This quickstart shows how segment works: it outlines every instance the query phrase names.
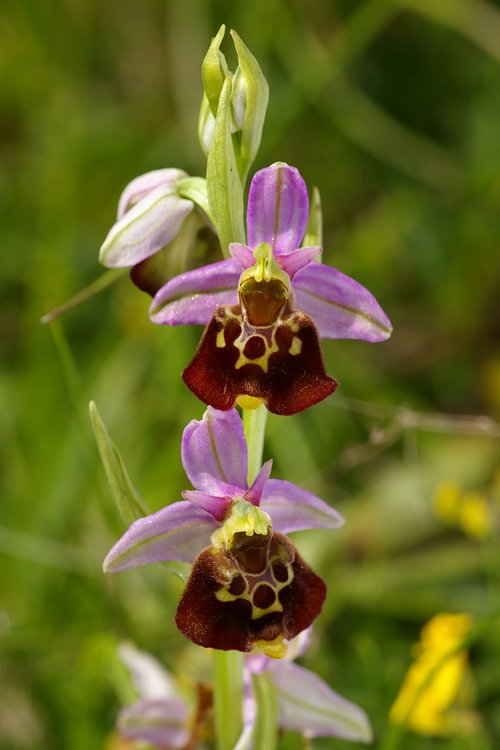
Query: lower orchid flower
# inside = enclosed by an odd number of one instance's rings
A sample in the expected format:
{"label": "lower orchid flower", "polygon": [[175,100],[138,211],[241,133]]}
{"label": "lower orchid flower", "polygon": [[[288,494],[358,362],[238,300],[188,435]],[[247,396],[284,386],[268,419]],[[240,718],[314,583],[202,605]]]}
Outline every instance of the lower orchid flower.
{"label": "lower orchid flower", "polygon": [[296,731],[306,738],[331,736],[349,740],[369,743],[372,738],[370,723],[364,711],[332,690],[323,680],[310,670],[293,663],[294,659],[303,655],[311,640],[312,628],[308,628],[290,643],[286,657],[278,662],[260,654],[245,657],[244,676],[243,730],[234,750],[252,750],[255,746],[253,737],[257,715],[257,705],[253,685],[253,676],[265,674],[270,680],[276,697],[278,717],[278,727],[282,730]]}
{"label": "lower orchid flower", "polygon": [[[292,662],[303,655],[310,643],[313,628],[308,628],[289,643],[286,657],[278,662],[261,654],[247,655],[244,662],[243,728],[234,750],[252,750],[255,746],[254,732],[258,708],[253,688],[255,676],[266,675],[270,681],[277,701],[277,723],[280,730],[296,731],[307,738],[332,736],[359,742],[370,742],[371,728],[368,718],[361,708],[334,692],[322,679],[307,669]],[[120,711],[117,721],[117,730],[128,739],[143,740],[166,750],[182,750],[194,747],[201,734],[210,733],[209,712],[212,703],[210,690],[202,684],[198,685],[197,705],[193,713],[186,701],[179,696],[179,691],[172,677],[162,664],[150,654],[140,651],[128,643],[122,643],[119,650],[120,657],[131,673],[133,684],[139,695],[139,700]]]}
{"label": "lower orchid flower", "polygon": [[337,270],[316,261],[321,253],[321,247],[299,247],[308,224],[309,202],[306,186],[298,170],[283,163],[277,163],[256,173],[250,186],[247,215],[248,246],[234,242],[229,247],[232,257],[175,277],[159,290],[153,300],[150,311],[152,321],[161,324],[203,324],[208,325],[194,359],[183,374],[184,381],[202,401],[220,409],[230,409],[237,403],[249,408],[263,402],[270,411],[279,414],[293,414],[318,402],[334,392],[337,382],[326,375],[318,338],[351,338],[374,342],[389,338],[392,329],[390,321],[371,293],[357,282]]}
{"label": "lower orchid flower", "polygon": [[247,482],[247,447],[240,417],[235,410],[218,411],[209,406],[201,421],[194,420],[185,428],[182,439],[182,462],[187,475],[195,489],[183,492],[184,501],[176,502],[149,516],[135,521],[108,554],[104,562],[104,571],[115,572],[139,565],[160,561],[192,561],[193,567],[175,615],[176,626],[197,645],[225,650],[232,649],[247,652],[257,649],[272,657],[281,658],[286,652],[285,640],[289,640],[308,627],[320,613],[326,594],[326,585],[305,562],[285,534],[302,529],[317,528],[335,529],[343,523],[342,517],[321,499],[287,481],[270,479],[271,460],[265,464],[250,487]]}
{"label": "lower orchid flower", "polygon": [[178,690],[172,677],[162,664],[148,653],[139,650],[129,643],[122,643],[119,648],[119,656],[130,672],[133,684],[139,696],[139,700],[120,711],[116,725],[119,733],[128,739],[145,741],[164,750],[187,750],[194,747],[199,734],[203,731],[212,702],[210,690],[201,684],[198,685],[198,703],[194,717],[187,702],[178,695]]}

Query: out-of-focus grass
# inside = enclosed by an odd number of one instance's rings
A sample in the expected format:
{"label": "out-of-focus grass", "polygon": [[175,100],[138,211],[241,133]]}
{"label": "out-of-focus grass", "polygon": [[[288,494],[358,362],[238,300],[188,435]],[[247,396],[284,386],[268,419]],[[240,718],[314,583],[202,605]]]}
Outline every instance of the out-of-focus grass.
{"label": "out-of-focus grass", "polygon": [[[182,427],[203,410],[178,379],[200,336],[197,330],[157,328],[147,321],[147,300],[124,279],[50,326],[39,325],[39,317],[98,277],[97,250],[112,221],[118,195],[128,180],[146,170],[171,165],[202,174],[203,162],[196,139],[200,63],[211,36],[223,21],[237,30],[259,59],[271,86],[270,112],[256,168],[280,159],[293,164],[321,190],[325,223],[325,259],[366,284],[378,297],[395,324],[393,340],[377,347],[357,342],[325,342],[328,369],[342,382],[338,396],[293,419],[270,418],[265,456],[275,458],[275,475],[301,483],[342,509],[348,524],[334,535],[302,534],[297,543],[330,583],[330,594],[308,662],[342,693],[367,708],[382,748],[389,708],[396,695],[423,622],[440,610],[467,611],[479,620],[498,607],[498,535],[499,503],[498,432],[491,423],[459,422],[426,414],[486,414],[500,420],[499,283],[500,205],[500,4],[491,0],[393,0],[226,3],[202,0],[126,2],[5,0],[0,11],[0,173],[2,242],[0,340],[6,366],[0,375],[1,501],[0,512],[0,749],[103,748],[126,690],[116,656],[116,642],[125,637],[162,657],[171,668],[194,675],[207,667],[172,628],[172,616],[182,583],[162,569],[144,569],[104,579],[100,569],[102,557],[122,530],[99,465],[87,417],[87,402],[94,398],[138,488],[154,509],[176,499],[187,484],[178,458]],[[494,750],[499,744],[499,629],[494,625],[472,651],[472,668],[480,726],[472,736],[438,740],[406,735],[404,750],[432,747]],[[454,480],[465,490],[485,490],[496,525],[488,539],[471,540],[458,525],[447,525],[432,513],[432,494],[441,480]],[[342,747],[340,740],[317,740],[315,748]],[[285,747],[300,747],[296,738],[286,736]]]}

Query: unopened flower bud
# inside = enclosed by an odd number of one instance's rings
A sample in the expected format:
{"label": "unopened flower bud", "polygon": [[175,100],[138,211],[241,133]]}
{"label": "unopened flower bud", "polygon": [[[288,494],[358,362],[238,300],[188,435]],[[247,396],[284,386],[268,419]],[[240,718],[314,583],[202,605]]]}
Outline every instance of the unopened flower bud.
{"label": "unopened flower bud", "polygon": [[222,89],[226,77],[230,75],[225,58],[220,48],[225,32],[225,25],[222,25],[217,34],[212,41],[202,64],[202,77],[205,95],[207,99],[210,109],[214,117],[217,113],[217,110]]}

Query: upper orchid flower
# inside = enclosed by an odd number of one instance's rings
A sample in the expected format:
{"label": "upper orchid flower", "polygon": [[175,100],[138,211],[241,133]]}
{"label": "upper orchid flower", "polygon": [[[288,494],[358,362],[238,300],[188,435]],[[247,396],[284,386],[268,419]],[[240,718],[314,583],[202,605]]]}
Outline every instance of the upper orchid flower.
{"label": "upper orchid flower", "polygon": [[110,230],[101,248],[99,258],[102,264],[110,268],[122,268],[131,267],[131,278],[135,285],[152,295],[177,273],[194,268],[217,257],[220,253],[220,248],[208,215],[205,181],[200,178],[192,178],[180,169],[169,168],[151,171],[136,178],[129,183],[121,194],[118,205],[117,220]]}
{"label": "upper orchid flower", "polygon": [[106,557],[103,568],[111,573],[146,563],[170,560],[194,562],[190,577],[178,607],[175,620],[180,630],[195,643],[208,647],[246,651],[258,648],[270,656],[282,657],[287,649],[282,640],[290,639],[309,626],[321,610],[326,592],[325,584],[302,559],[292,543],[282,534],[308,528],[336,528],[344,521],[337,512],[314,495],[286,481],[269,479],[271,460],[266,463],[251,486],[247,485],[247,449],[241,420],[235,410],[220,412],[209,407],[201,421],[193,420],[184,430],[182,441],[182,460],[187,475],[195,489],[183,492],[184,501],[174,503],[145,518],[135,521]]}
{"label": "upper orchid flower", "polygon": [[297,169],[279,162],[255,174],[250,189],[247,214],[248,246],[236,243],[229,245],[232,258],[181,275],[171,280],[156,294],[151,307],[151,319],[158,324],[209,323],[194,359],[183,374],[184,381],[202,401],[220,409],[229,409],[237,403],[249,408],[263,402],[270,411],[280,414],[292,414],[313,405],[332,393],[338,385],[325,371],[317,335],[328,338],[358,338],[373,342],[387,338],[391,331],[391,324],[371,293],[355,281],[336,270],[315,261],[321,253],[321,247],[300,247],[308,223],[309,201],[305,184]]}
{"label": "upper orchid flower", "polygon": [[284,163],[279,162],[255,173],[250,186],[247,209],[247,246],[235,243],[229,246],[233,257],[180,275],[170,280],[156,295],[150,308],[151,320],[156,323],[173,325],[188,324],[208,325],[217,305],[235,305],[238,301],[238,288],[241,273],[255,264],[253,250],[262,243],[270,244],[275,260],[291,279],[297,307],[313,319],[321,338],[359,339],[374,343],[388,339],[392,330],[391,323],[371,293],[359,283],[334,268],[314,261],[323,251],[320,247],[299,247],[306,232],[309,210],[309,200],[306,185],[297,169]]}
{"label": "upper orchid flower", "polygon": [[312,628],[307,628],[290,643],[286,657],[281,661],[272,660],[262,654],[250,655],[245,658],[244,677],[243,731],[234,750],[250,750],[255,747],[253,736],[257,714],[257,707],[253,687],[252,676],[265,674],[270,678],[276,697],[278,717],[278,725],[280,729],[300,732],[306,738],[331,736],[361,742],[370,742],[372,737],[369,720],[362,709],[333,691],[323,680],[311,671],[293,663],[294,659],[303,655],[311,640]]}

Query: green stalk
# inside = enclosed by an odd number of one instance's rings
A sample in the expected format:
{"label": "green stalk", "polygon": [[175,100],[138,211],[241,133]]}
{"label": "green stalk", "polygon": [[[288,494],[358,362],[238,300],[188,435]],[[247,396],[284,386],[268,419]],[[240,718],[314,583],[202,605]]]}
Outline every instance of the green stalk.
{"label": "green stalk", "polygon": [[242,726],[243,676],[243,654],[237,651],[228,651],[214,650],[213,654],[214,664],[214,691],[215,725],[218,750],[233,750],[241,732]]}
{"label": "green stalk", "polygon": [[52,310],[42,317],[40,323],[45,324],[50,323],[62,315],[72,310],[76,307],[89,299],[93,296],[106,288],[121,276],[123,276],[127,269],[122,268],[120,269],[112,269],[105,272],[97,279],[76,294],[63,304]]}
{"label": "green stalk", "polygon": [[243,420],[244,430],[248,448],[248,485],[252,483],[257,475],[262,465],[262,457],[264,440],[267,417],[267,409],[263,404],[255,409],[243,409]]}
{"label": "green stalk", "polygon": [[277,723],[278,713],[276,696],[274,686],[268,674],[264,672],[265,673],[252,675],[253,686],[255,695],[257,702],[257,715],[253,739],[253,746],[259,750],[275,750],[277,743]]}

